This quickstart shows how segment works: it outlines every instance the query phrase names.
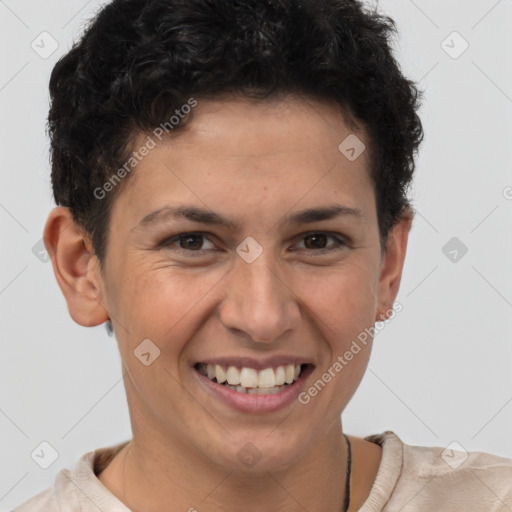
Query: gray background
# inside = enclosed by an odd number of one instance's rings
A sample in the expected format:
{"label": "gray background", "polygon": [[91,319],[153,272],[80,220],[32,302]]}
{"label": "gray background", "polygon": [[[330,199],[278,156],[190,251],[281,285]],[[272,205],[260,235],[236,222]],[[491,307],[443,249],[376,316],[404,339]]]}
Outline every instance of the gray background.
{"label": "gray background", "polygon": [[[398,300],[404,308],[376,337],[369,368],[357,393],[343,415],[345,431],[358,437],[393,429],[407,444],[445,447],[454,441],[470,451],[484,451],[512,458],[512,342],[512,175],[511,171],[512,151],[512,0],[478,0],[384,0],[378,7],[396,20],[400,34],[396,41],[396,53],[405,74],[426,90],[421,115],[426,135],[420,154],[412,197],[418,212],[412,231]],[[132,437],[115,338],[108,338],[103,326],[87,329],[72,322],[49,262],[42,262],[31,250],[40,240],[46,218],[53,205],[49,180],[48,148],[44,131],[48,105],[48,80],[53,65],[83,30],[86,21],[103,2],[78,0],[0,0],[0,37],[2,64],[0,68],[1,154],[0,224],[1,228],[0,293],[1,335],[0,386],[0,511],[6,511],[51,485],[59,469],[73,466],[83,453]],[[42,469],[30,456],[45,440],[59,455],[50,467]],[[51,51],[51,39],[39,35],[46,30],[58,44],[56,51],[44,59],[30,47],[34,40],[39,52]],[[457,238],[453,247],[443,248],[453,236]],[[470,46],[459,57],[465,39]],[[462,257],[461,243],[469,249]]]}

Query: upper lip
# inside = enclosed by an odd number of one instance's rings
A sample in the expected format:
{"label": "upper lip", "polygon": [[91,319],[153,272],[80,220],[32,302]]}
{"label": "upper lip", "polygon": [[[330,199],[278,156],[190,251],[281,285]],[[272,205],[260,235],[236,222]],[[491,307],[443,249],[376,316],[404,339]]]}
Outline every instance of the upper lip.
{"label": "upper lip", "polygon": [[258,370],[262,370],[270,367],[275,368],[281,366],[285,366],[289,364],[297,365],[308,364],[312,364],[309,359],[297,356],[283,355],[279,356],[276,356],[260,358],[256,358],[248,356],[242,357],[215,357],[203,359],[195,364],[199,363],[215,365],[217,364],[225,367],[232,366],[240,368],[244,367],[251,368]]}

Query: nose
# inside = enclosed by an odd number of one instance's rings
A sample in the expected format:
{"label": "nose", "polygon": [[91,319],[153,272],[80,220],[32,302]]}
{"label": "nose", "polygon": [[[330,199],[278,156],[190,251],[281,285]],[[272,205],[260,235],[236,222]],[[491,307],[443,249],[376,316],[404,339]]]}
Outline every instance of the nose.
{"label": "nose", "polygon": [[296,329],[300,321],[300,309],[290,279],[272,260],[271,251],[264,251],[253,263],[248,263],[241,258],[235,263],[235,268],[228,274],[224,288],[224,299],[220,305],[220,318],[222,323],[227,329],[241,331],[253,342],[269,344],[282,337],[285,333]]}

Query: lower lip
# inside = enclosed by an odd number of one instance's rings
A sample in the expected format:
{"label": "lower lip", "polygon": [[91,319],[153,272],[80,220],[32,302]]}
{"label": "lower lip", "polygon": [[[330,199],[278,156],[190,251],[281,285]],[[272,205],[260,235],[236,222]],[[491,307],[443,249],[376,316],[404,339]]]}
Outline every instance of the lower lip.
{"label": "lower lip", "polygon": [[193,367],[193,371],[198,378],[201,384],[215,397],[232,408],[241,412],[250,413],[270,413],[284,408],[294,402],[305,386],[305,382],[307,378],[313,371],[313,367],[309,364],[304,370],[297,381],[292,384],[287,386],[281,391],[275,394],[263,395],[255,395],[244,393],[239,393],[213,381],[199,372]]}

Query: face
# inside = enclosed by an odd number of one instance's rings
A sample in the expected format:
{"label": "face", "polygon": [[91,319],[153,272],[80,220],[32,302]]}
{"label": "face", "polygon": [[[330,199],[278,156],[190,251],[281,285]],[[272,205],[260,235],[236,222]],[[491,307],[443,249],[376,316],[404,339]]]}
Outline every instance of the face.
{"label": "face", "polygon": [[[126,372],[125,381],[134,435],[181,447],[220,466],[245,470],[239,454],[254,450],[260,455],[259,470],[285,468],[301,459],[340,421],[340,415],[358,387],[368,363],[372,339],[340,369],[333,366],[346,353],[362,331],[374,325],[378,313],[391,305],[397,285],[402,261],[387,263],[380,246],[374,190],[368,171],[368,150],[351,162],[337,147],[352,132],[336,107],[311,100],[289,99],[257,104],[241,100],[198,103],[189,126],[175,140],[158,143],[138,165],[113,206],[103,275],[97,274],[101,302],[112,320]],[[307,392],[330,369],[331,380],[314,393]],[[227,374],[228,381],[251,390],[243,393],[212,380],[222,380]],[[356,136],[369,147],[364,131]]]}

